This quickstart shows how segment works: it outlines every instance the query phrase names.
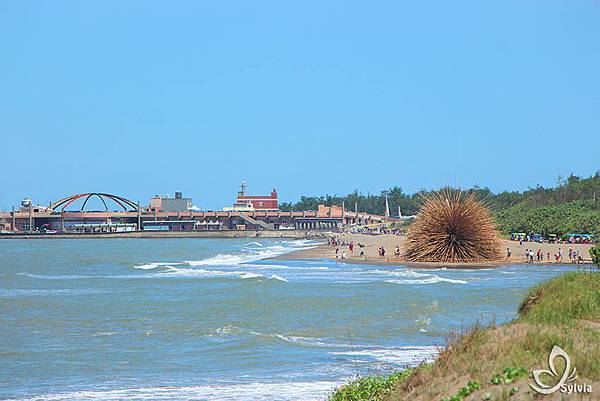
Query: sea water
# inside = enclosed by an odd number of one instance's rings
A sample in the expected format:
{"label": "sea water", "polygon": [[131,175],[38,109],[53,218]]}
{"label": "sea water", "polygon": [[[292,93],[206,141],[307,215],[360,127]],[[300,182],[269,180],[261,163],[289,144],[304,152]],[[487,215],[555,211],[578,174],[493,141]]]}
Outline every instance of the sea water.
{"label": "sea water", "polygon": [[554,265],[512,266],[480,270],[420,269],[348,264],[327,260],[270,260],[266,258],[315,245],[312,241],[289,240],[207,239],[105,239],[57,240],[0,240],[0,399],[67,400],[325,400],[335,387],[359,375],[388,373],[433,359],[451,332],[459,332],[478,321],[503,323],[515,317],[521,299],[534,284],[567,271],[569,267]]}

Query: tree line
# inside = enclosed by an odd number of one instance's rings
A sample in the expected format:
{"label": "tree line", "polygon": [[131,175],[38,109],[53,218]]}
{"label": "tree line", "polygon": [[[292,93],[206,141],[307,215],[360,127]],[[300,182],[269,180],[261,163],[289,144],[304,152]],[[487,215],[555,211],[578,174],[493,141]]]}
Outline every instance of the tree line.
{"label": "tree line", "polygon": [[[517,232],[533,232],[543,234],[589,233],[600,235],[600,171],[587,178],[571,175],[566,178],[559,177],[557,184],[552,187],[539,186],[523,191],[506,191],[495,193],[488,188],[475,186],[464,190],[466,192],[475,192],[480,199],[489,205],[499,227],[504,233]],[[298,202],[280,202],[280,210],[316,210],[319,204],[332,205],[340,205],[344,203],[347,210],[352,210],[356,207],[357,211],[383,215],[385,211],[385,199],[387,195],[391,216],[398,216],[398,206],[403,215],[413,215],[418,213],[424,195],[433,192],[424,190],[411,194],[405,193],[401,187],[396,186],[376,194],[365,194],[357,190],[347,195],[302,196]]]}

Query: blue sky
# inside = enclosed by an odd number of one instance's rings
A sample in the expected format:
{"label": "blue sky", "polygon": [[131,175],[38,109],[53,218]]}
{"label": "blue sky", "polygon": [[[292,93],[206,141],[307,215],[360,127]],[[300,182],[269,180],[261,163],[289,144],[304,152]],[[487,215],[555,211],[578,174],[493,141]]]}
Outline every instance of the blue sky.
{"label": "blue sky", "polygon": [[282,200],[296,200],[301,194],[347,193],[353,191],[376,192],[397,185],[409,192],[451,184],[465,187],[477,184],[497,190],[554,184],[558,176],[572,173],[588,176],[600,169],[600,3],[596,1],[457,1],[453,2],[263,1],[216,2],[184,1],[23,2],[0,0],[0,124],[2,168],[0,208],[8,208],[26,195],[43,204],[77,192],[99,191],[116,193],[144,203],[155,193],[168,194],[180,189],[202,208],[215,209],[231,203],[240,180],[248,180],[250,193],[265,193],[276,186]]}

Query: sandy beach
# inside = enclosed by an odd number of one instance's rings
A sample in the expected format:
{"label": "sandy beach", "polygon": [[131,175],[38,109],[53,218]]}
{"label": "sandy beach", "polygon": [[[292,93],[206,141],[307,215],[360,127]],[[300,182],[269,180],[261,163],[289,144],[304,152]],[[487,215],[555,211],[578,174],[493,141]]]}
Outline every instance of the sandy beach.
{"label": "sandy beach", "polygon": [[[285,260],[294,259],[310,259],[319,258],[336,259],[336,249],[339,248],[340,256],[343,250],[347,253],[344,262],[349,263],[396,265],[400,264],[415,267],[437,267],[466,268],[489,267],[507,264],[527,264],[525,253],[527,249],[533,249],[535,254],[540,249],[544,260],[540,262],[534,261],[534,264],[545,263],[555,263],[554,255],[559,253],[559,248],[562,249],[562,264],[569,264],[569,248],[583,256],[585,263],[591,263],[589,251],[592,245],[582,244],[557,244],[525,242],[521,246],[518,241],[502,240],[502,252],[505,257],[499,261],[479,263],[444,263],[422,262],[405,262],[402,257],[395,257],[394,252],[396,246],[400,247],[400,256],[403,252],[406,236],[390,234],[375,235],[342,233],[335,234],[339,241],[348,244],[352,241],[355,245],[353,253],[349,251],[348,245],[331,246],[325,241],[312,249],[302,250],[279,256],[275,259]],[[378,250],[382,245],[386,252],[383,258],[378,254]],[[508,248],[512,257],[506,257]],[[364,249],[364,255],[360,256],[360,251]],[[546,258],[550,253],[550,261]],[[358,244],[364,245],[362,249]]]}

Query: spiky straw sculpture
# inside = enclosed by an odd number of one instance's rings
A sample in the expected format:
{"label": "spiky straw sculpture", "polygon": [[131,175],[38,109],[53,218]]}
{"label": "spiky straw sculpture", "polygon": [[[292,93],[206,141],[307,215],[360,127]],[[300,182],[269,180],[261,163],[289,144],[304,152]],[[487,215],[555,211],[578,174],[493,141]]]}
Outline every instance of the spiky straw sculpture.
{"label": "spiky straw sculpture", "polygon": [[409,229],[405,257],[408,261],[431,262],[478,262],[498,260],[501,256],[497,230],[488,209],[482,202],[478,201],[473,193],[465,194],[458,190],[444,190],[437,193],[424,196],[422,208],[415,221]]}

